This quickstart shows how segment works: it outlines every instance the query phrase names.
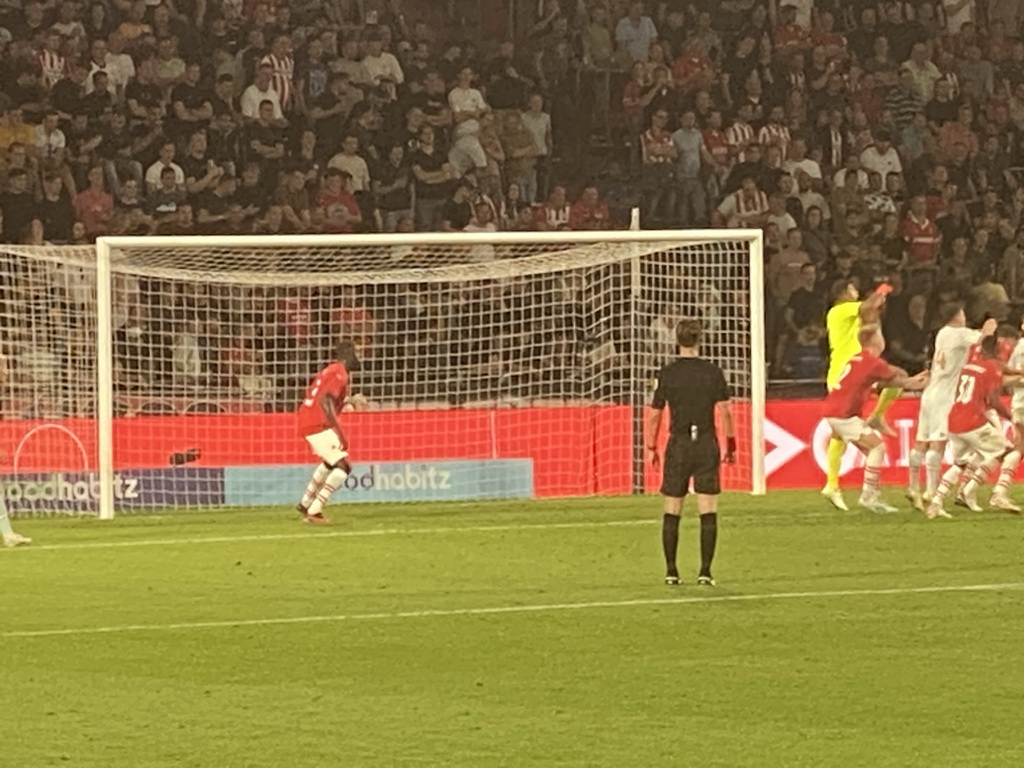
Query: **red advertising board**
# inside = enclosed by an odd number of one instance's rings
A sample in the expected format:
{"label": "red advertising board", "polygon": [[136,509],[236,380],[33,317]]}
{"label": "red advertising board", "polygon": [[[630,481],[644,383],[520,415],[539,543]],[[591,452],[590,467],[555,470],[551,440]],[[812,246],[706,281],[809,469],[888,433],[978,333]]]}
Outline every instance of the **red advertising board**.
{"label": "red advertising board", "polygon": [[[630,493],[632,485],[633,419],[629,406],[592,406],[586,407],[479,410],[364,412],[345,415],[343,424],[358,462],[391,462],[431,460],[532,458],[536,496],[557,496]],[[310,462],[312,458],[305,443],[296,434],[293,414],[229,414],[121,418],[114,425],[115,467],[119,469],[148,469],[168,466],[172,455],[197,448],[202,455],[195,465],[206,467],[281,465]],[[824,450],[829,435],[817,401],[770,401],[765,426],[768,488],[816,488],[823,483]],[[54,422],[0,422],[0,473],[92,470],[96,465],[96,424],[89,419]],[[892,483],[903,478],[916,423],[917,399],[898,401],[889,417],[899,434],[888,442],[886,479]],[[741,440],[738,466],[726,469],[724,484],[727,488],[750,488],[749,447]],[[843,463],[850,482],[859,482],[861,461],[852,448]],[[647,488],[657,489],[657,473],[648,467]],[[737,422],[745,421],[741,405]]]}

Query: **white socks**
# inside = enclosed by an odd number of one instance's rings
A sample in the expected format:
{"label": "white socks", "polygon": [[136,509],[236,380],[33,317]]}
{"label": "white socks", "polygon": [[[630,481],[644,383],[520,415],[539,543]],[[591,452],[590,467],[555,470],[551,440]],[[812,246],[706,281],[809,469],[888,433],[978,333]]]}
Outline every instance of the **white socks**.
{"label": "white socks", "polygon": [[[944,474],[938,484],[931,502],[934,505],[941,507],[946,496],[951,488],[959,482],[963,469],[957,465],[952,465]],[[966,467],[968,473],[972,472],[972,467]]]}
{"label": "white socks", "polygon": [[4,501],[0,498],[0,535],[7,537],[13,534],[13,530],[10,523],[7,509]]}
{"label": "white socks", "polygon": [[935,493],[939,484],[941,472],[942,452],[935,450],[928,450],[925,454],[924,459],[926,474],[926,493],[931,494]]}
{"label": "white socks", "polygon": [[308,510],[315,498],[322,485],[333,468],[322,462],[315,469],[301,501],[301,506]]}
{"label": "white socks", "polygon": [[1001,465],[1000,474],[994,490],[995,493],[1006,494],[1018,467],[1022,459],[1021,451],[1013,450],[1004,457]]}
{"label": "white socks", "polygon": [[988,460],[976,468],[974,472],[969,477],[962,490],[963,495],[968,499],[973,498],[979,486],[984,484],[995,468],[998,464],[998,460]]}
{"label": "white socks", "polygon": [[909,457],[909,474],[908,489],[913,493],[919,492],[920,488],[920,470],[924,463],[925,457],[924,452],[916,448],[911,450]]}
{"label": "white socks", "polygon": [[884,444],[879,444],[873,448],[867,453],[862,494],[865,499],[872,499],[877,496],[879,489],[881,471],[885,453],[885,448]]}
{"label": "white socks", "polygon": [[323,508],[335,491],[343,485],[348,475],[343,469],[333,467],[327,475],[309,506],[307,514],[312,515],[317,515],[322,513]]}

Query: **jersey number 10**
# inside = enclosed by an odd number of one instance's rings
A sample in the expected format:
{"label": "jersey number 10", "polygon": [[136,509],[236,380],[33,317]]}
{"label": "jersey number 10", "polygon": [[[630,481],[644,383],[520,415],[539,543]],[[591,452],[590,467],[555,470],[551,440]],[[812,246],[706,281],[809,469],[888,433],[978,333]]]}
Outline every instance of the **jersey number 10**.
{"label": "jersey number 10", "polygon": [[968,404],[972,402],[977,380],[973,376],[967,375],[961,375],[959,380],[957,392],[956,401],[962,404]]}

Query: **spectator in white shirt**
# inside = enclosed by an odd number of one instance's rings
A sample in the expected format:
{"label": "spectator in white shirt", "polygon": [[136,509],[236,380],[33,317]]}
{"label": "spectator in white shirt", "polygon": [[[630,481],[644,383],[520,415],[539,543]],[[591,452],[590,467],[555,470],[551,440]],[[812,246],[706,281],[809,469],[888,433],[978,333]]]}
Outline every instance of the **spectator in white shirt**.
{"label": "spectator in white shirt", "polygon": [[454,125],[452,137],[452,146],[449,152],[449,161],[460,177],[474,168],[485,169],[488,164],[487,157],[479,140],[480,124],[479,120],[482,115],[490,110],[480,91],[472,87],[474,73],[471,68],[465,67],[457,74],[456,87],[448,94],[448,101],[453,115]]}
{"label": "spectator in white shirt", "polygon": [[937,66],[928,58],[928,47],[923,43],[916,43],[912,49],[910,59],[902,65],[902,68],[908,70],[913,76],[915,90],[924,103],[930,102],[934,96],[936,83],[941,77],[941,73]]}
{"label": "spectator in white shirt", "polygon": [[[807,142],[801,138],[797,138],[790,144],[790,159],[784,163],[784,169],[798,179],[799,173],[805,174],[811,180],[822,180],[822,173],[820,164],[811,158],[807,157]],[[804,187],[800,184],[800,190],[804,192]]]}
{"label": "spectator in white shirt", "polygon": [[98,39],[93,41],[90,47],[90,55],[89,68],[84,85],[84,90],[85,94],[90,94],[95,90],[94,75],[98,72],[103,72],[108,74],[108,84],[107,89],[113,96],[116,92],[116,88],[110,75],[107,63],[107,44],[103,39]]}
{"label": "spectator in white shirt", "polygon": [[260,117],[260,105],[264,100],[273,103],[273,120],[283,120],[283,112],[280,97],[276,90],[272,87],[273,69],[270,64],[261,64],[258,68],[254,82],[244,90],[240,99],[240,111],[244,117],[256,120]]}
{"label": "spectator in white shirt", "polygon": [[787,210],[786,205],[786,199],[784,195],[780,193],[775,193],[768,198],[769,207],[766,221],[766,225],[775,223],[781,233],[787,233],[791,230],[797,228],[797,222]]}
{"label": "spectator in white shirt", "polygon": [[185,177],[183,169],[173,161],[175,156],[176,146],[172,140],[163,144],[159,150],[158,159],[146,170],[145,179],[147,192],[152,192],[161,186],[161,174],[166,167],[174,170],[176,184],[181,188],[185,182]]}
{"label": "spectator in white shirt", "polygon": [[630,3],[628,15],[618,22],[615,32],[615,38],[620,50],[625,50],[628,54],[631,62],[645,61],[647,57],[652,42],[656,40],[658,36],[656,27],[652,19],[644,14],[645,4],[642,0],[634,0]]}
{"label": "spectator in white shirt", "polygon": [[366,54],[362,61],[362,65],[368,78],[375,85],[386,84],[394,97],[395,87],[403,84],[405,80],[403,71],[396,57],[392,54],[383,50],[383,42],[379,36],[375,35],[368,38]]}
{"label": "spectator in white shirt", "polygon": [[371,179],[367,163],[359,154],[359,138],[354,135],[346,135],[342,142],[342,149],[340,153],[334,155],[328,162],[328,168],[335,169],[348,173],[351,177],[347,190],[354,194],[370,190]]}
{"label": "spectator in white shirt", "polygon": [[977,17],[976,0],[942,0],[943,11],[946,18],[946,28],[947,34],[955,34],[960,32],[964,24],[976,22]]}
{"label": "spectator in white shirt", "polygon": [[66,136],[59,127],[60,119],[59,113],[54,111],[46,114],[41,124],[35,128],[35,145],[39,151],[40,156],[44,158],[59,158],[66,146]]}
{"label": "spectator in white shirt", "polygon": [[107,46],[108,50],[105,57],[107,71],[110,79],[110,84],[119,94],[123,94],[124,89],[136,75],[136,68],[132,57],[124,51],[125,40],[122,34],[115,30],[109,37]]}
{"label": "spectator in white shirt", "polygon": [[860,155],[861,167],[868,172],[876,172],[884,179],[891,173],[903,173],[902,164],[896,149],[892,146],[890,132],[885,129],[880,129],[875,132],[875,142],[864,150]]}

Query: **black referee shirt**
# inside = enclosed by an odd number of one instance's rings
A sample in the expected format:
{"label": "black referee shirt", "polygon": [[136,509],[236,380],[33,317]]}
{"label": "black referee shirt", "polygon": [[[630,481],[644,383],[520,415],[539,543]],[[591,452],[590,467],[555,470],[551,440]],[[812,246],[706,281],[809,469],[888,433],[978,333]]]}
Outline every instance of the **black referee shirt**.
{"label": "black referee shirt", "polygon": [[715,414],[715,405],[730,398],[729,388],[721,369],[705,359],[684,357],[678,359],[662,368],[658,375],[652,407],[661,411],[668,404],[670,415],[670,436],[691,438],[714,434]]}

